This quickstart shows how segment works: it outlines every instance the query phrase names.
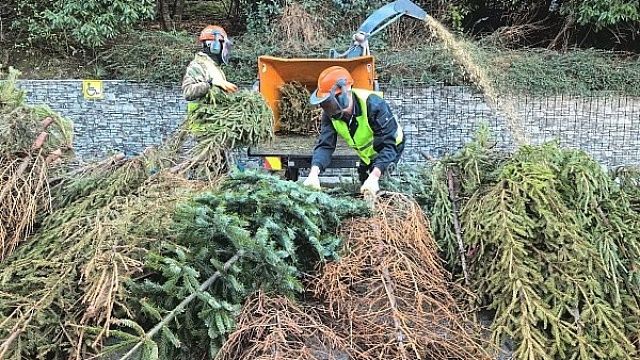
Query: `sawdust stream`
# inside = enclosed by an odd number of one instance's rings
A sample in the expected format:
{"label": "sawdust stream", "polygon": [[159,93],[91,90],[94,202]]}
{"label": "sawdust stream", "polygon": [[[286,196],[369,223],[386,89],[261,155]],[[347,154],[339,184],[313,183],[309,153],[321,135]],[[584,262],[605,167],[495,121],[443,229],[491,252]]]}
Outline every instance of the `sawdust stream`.
{"label": "sawdust stream", "polygon": [[528,144],[529,140],[525,133],[512,101],[508,100],[504,102],[499,107],[497,102],[498,94],[491,83],[487,74],[484,70],[477,65],[463,43],[457,40],[453,34],[446,29],[440,22],[429,16],[425,21],[428,28],[440,39],[456,61],[465,69],[471,80],[483,93],[486,100],[495,111],[501,110],[506,119],[507,126],[517,146]]}

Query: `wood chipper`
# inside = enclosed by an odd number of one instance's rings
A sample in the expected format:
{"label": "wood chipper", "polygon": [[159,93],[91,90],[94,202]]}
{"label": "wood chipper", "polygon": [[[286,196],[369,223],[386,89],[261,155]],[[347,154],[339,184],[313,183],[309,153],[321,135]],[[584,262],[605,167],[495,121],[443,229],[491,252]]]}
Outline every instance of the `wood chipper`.
{"label": "wood chipper", "polygon": [[[278,104],[281,98],[280,90],[285,83],[297,82],[311,91],[315,89],[318,77],[324,69],[336,65],[346,68],[351,74],[354,80],[354,87],[370,90],[378,90],[374,58],[369,51],[368,39],[404,15],[425,21],[427,13],[414,3],[408,0],[398,0],[377,10],[368,17],[353,36],[353,44],[343,54],[331,49],[329,57],[320,59],[296,58],[291,59],[268,56],[262,56],[258,58],[257,90],[263,95],[275,116],[274,130],[277,134],[281,124],[280,120],[281,116]],[[280,135],[270,143],[248,148],[248,157],[258,157],[262,159],[265,168],[273,171],[284,170],[286,179],[297,181],[299,174],[299,169],[310,169],[316,137],[312,136]],[[355,151],[351,149],[339,137],[337,147],[333,155],[330,168],[353,168],[358,166],[360,160]]]}

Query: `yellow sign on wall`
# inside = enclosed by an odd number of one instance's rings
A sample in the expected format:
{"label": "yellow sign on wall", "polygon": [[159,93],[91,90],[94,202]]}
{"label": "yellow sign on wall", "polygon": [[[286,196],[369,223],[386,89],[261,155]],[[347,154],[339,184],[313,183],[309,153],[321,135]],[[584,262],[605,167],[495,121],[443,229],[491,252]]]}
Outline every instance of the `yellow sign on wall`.
{"label": "yellow sign on wall", "polygon": [[84,98],[89,100],[102,99],[104,98],[104,88],[102,80],[83,80],[83,85],[82,87]]}

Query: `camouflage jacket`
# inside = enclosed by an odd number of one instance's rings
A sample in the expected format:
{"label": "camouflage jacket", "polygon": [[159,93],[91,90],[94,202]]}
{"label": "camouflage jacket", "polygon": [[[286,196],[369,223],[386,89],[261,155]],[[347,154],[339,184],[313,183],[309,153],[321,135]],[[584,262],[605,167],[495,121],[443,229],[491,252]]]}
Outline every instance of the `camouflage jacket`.
{"label": "camouflage jacket", "polygon": [[197,100],[207,94],[211,87],[211,85],[222,84],[220,83],[227,80],[224,74],[217,65],[209,56],[202,52],[198,52],[188,66],[182,82],[182,88],[183,94],[186,100],[189,101]]}

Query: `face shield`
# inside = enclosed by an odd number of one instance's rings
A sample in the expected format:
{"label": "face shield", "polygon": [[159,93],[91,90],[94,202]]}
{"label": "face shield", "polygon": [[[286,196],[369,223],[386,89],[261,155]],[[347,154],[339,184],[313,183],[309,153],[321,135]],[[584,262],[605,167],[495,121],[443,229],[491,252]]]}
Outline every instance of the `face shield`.
{"label": "face shield", "polygon": [[[330,118],[339,118],[349,106],[349,101],[350,93],[344,80],[340,80],[331,90],[328,94],[320,94],[317,88],[311,96],[310,101],[312,105],[319,105]],[[335,95],[338,89],[340,89],[340,94]]]}
{"label": "face shield", "polygon": [[323,111],[331,118],[337,118],[341,116],[344,110],[341,106],[336,98],[332,93],[326,99],[319,104]]}
{"label": "face shield", "polygon": [[229,63],[230,52],[233,46],[232,40],[225,38],[222,42],[221,61],[226,65],[230,64]]}
{"label": "face shield", "polygon": [[210,54],[217,57],[219,63],[223,63],[228,66],[229,54],[232,47],[232,41],[224,36],[223,34],[218,33],[214,33],[214,40],[209,41],[208,40],[206,44],[208,47]]}

